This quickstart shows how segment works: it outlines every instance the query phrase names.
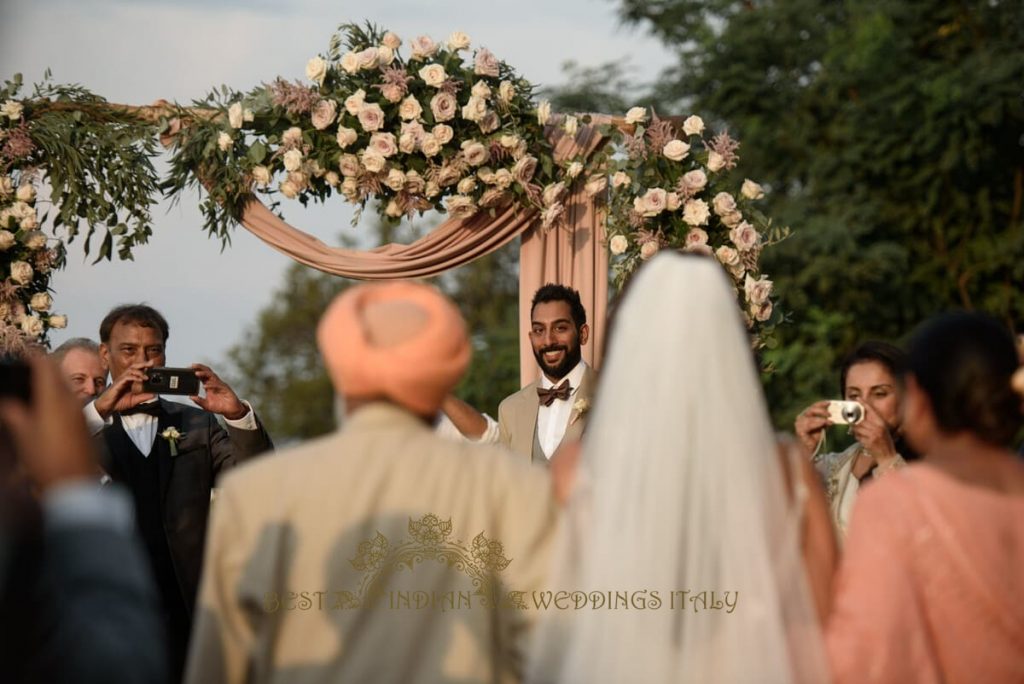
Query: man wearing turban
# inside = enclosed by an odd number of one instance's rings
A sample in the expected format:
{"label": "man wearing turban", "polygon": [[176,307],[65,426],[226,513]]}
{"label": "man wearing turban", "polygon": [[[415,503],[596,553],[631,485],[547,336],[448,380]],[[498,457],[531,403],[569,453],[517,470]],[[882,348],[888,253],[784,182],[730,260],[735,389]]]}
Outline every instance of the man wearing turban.
{"label": "man wearing turban", "polygon": [[455,306],[432,287],[408,282],[360,285],[341,294],[327,309],[317,331],[318,345],[331,380],[345,404],[346,419],[341,430],[238,469],[225,478],[213,511],[196,628],[186,681],[513,682],[519,680],[522,643],[539,611],[526,603],[545,578],[556,511],[546,470],[528,466],[497,447],[445,440],[432,432],[432,421],[469,364],[471,352],[464,321]]}

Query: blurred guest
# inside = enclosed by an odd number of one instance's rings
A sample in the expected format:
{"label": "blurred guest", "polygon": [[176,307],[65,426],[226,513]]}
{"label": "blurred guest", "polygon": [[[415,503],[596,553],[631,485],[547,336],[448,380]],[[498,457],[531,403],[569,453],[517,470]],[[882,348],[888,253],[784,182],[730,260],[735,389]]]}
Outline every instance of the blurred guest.
{"label": "blurred guest", "polygon": [[63,343],[51,355],[58,364],[62,374],[74,393],[83,403],[87,403],[103,392],[106,384],[107,369],[100,356],[99,345],[90,339],[78,337],[70,339]]}
{"label": "blurred guest", "polygon": [[868,341],[858,347],[844,360],[840,372],[840,391],[845,400],[859,402],[865,409],[864,419],[849,428],[857,441],[842,452],[819,453],[826,429],[833,424],[828,411],[828,401],[816,402],[799,414],[795,422],[795,431],[806,452],[810,455],[824,482],[833,520],[840,543],[845,538],[851,512],[862,484],[906,465],[906,460],[915,458],[901,436],[899,407],[902,390],[901,377],[906,361],[905,353],[893,345],[879,341]]}
{"label": "blurred guest", "polygon": [[586,312],[576,291],[566,286],[548,283],[539,289],[532,299],[530,340],[535,357],[542,373],[539,379],[504,399],[499,406],[499,440],[515,453],[528,458],[533,462],[547,465],[561,444],[577,440],[582,435],[597,376],[594,370],[582,360],[582,346],[588,342],[589,334]]}
{"label": "blurred guest", "polygon": [[5,490],[0,492],[0,635],[0,657],[5,682],[66,682],[108,684],[121,682],[156,683],[167,681],[166,657],[155,589],[145,560],[134,534],[130,497],[117,487],[100,488],[94,483],[95,457],[80,409],[50,361],[39,357],[30,360],[31,403],[6,397],[0,404],[0,420],[6,449],[12,448],[19,467],[41,496],[36,534],[22,523],[33,520],[31,503],[10,479],[1,476]]}
{"label": "blurred guest", "polygon": [[[579,467],[556,547],[551,589],[611,597],[593,609],[546,612],[533,643],[529,682],[826,682],[827,664],[807,569],[801,557],[802,537],[809,525],[825,532],[826,543],[832,541],[826,506],[809,462],[796,450],[779,455],[745,328],[731,288],[720,266],[710,259],[665,252],[641,269],[616,312],[598,397],[578,458]],[[826,583],[833,569],[828,564],[812,569]],[[618,603],[620,592],[628,595],[627,604]]]}
{"label": "blurred guest", "polygon": [[[431,428],[443,402],[465,372],[471,353],[464,321],[453,304],[434,289],[422,284],[396,282],[352,287],[330,304],[317,329],[318,344],[333,385],[344,397],[346,418],[340,431],[244,467],[226,477],[213,514],[194,642],[187,673],[188,682],[511,682],[520,679],[521,640],[536,616],[536,610],[494,609],[512,598],[497,586],[529,593],[541,584],[556,516],[548,474],[494,447],[444,439]],[[466,598],[455,607],[444,602],[457,595]],[[414,595],[429,602],[418,607],[408,601]]]}
{"label": "blurred guest", "polygon": [[856,503],[849,536],[837,580],[833,612],[827,628],[828,649],[836,682],[1024,682],[1024,465],[1007,447],[1021,424],[1020,397],[1011,387],[1011,377],[1019,365],[1011,336],[1000,324],[980,314],[960,313],[936,317],[919,328],[910,342],[902,426],[909,441],[924,458],[867,489]]}

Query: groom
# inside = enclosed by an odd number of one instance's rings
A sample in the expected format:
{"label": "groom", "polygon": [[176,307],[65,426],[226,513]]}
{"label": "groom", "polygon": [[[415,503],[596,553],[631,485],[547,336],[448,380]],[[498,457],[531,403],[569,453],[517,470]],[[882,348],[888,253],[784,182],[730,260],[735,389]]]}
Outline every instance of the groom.
{"label": "groom", "polygon": [[589,334],[585,311],[577,291],[562,285],[546,284],[537,291],[532,299],[530,340],[534,355],[542,372],[541,378],[503,400],[499,407],[499,422],[500,440],[514,452],[536,463],[547,464],[561,443],[576,440],[582,436],[585,414],[593,400],[596,374],[582,359],[581,347],[588,342]]}

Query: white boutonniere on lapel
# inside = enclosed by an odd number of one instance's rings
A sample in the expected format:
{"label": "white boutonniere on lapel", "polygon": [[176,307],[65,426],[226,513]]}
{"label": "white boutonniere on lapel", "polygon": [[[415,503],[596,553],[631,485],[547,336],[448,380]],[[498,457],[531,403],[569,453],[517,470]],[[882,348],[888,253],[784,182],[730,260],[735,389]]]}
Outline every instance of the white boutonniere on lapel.
{"label": "white boutonniere on lapel", "polygon": [[181,433],[174,427],[168,427],[159,435],[168,442],[170,449],[170,454],[173,458],[178,455],[177,447],[179,441],[185,437],[185,433]]}
{"label": "white boutonniere on lapel", "polygon": [[576,422],[590,410],[590,402],[584,398],[578,398],[573,405],[573,413],[569,423],[570,426]]}

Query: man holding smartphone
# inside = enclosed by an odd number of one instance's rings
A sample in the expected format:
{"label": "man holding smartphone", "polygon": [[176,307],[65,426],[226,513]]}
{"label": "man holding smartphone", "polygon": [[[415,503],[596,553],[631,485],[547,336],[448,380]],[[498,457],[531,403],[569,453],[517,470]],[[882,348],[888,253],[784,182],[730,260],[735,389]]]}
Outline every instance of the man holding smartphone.
{"label": "man holding smartphone", "polygon": [[[147,305],[122,305],[111,311],[100,325],[100,354],[111,373],[111,385],[83,410],[91,432],[103,436],[108,457],[104,467],[114,481],[122,482],[131,492],[135,502],[137,526],[146,549],[162,601],[174,676],[179,678],[184,664],[200,572],[212,489],[221,472],[274,446],[251,407],[207,366],[193,363],[192,371],[205,390],[205,396],[189,396],[199,409],[161,399],[145,387],[151,369],[164,366],[169,326],[161,314]],[[217,422],[218,415],[223,417],[226,429]]]}

